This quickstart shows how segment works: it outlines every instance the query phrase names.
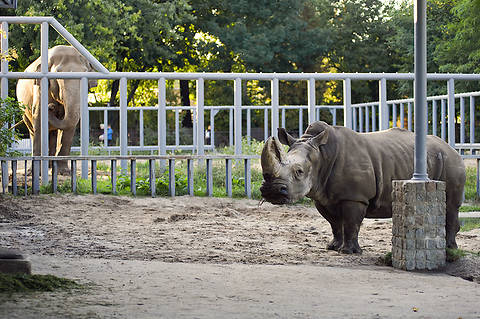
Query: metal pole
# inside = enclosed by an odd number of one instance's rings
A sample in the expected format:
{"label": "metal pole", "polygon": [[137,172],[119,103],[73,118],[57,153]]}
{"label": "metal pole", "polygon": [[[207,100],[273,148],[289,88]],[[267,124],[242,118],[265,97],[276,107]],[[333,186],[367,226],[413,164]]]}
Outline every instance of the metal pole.
{"label": "metal pole", "polygon": [[197,97],[197,113],[196,111],[197,119],[197,155],[204,155],[205,132],[204,117],[204,79],[200,77],[197,81],[196,91]]}
{"label": "metal pole", "polygon": [[234,107],[235,111],[234,118],[234,125],[235,155],[242,154],[242,89],[241,91],[242,80],[238,77],[234,82]]}
{"label": "metal pole", "polygon": [[389,112],[387,102],[387,95],[386,78],[382,78],[379,82],[379,130],[387,130],[389,127]]}
{"label": "metal pole", "polygon": [[316,105],[315,86],[315,79],[311,77],[308,81],[307,85],[308,105],[308,123],[311,124],[316,121],[316,117],[315,113],[316,109]]}
{"label": "metal pole", "polygon": [[271,112],[271,135],[277,137],[278,133],[277,130],[279,126],[279,80],[278,78],[274,78],[271,82],[271,107],[272,105]]}
{"label": "metal pole", "polygon": [[[127,134],[127,80],[124,76],[120,80],[120,155],[127,155],[128,138]],[[122,173],[126,173],[128,169],[128,164],[126,160],[121,160],[121,167]]]}
{"label": "metal pole", "polygon": [[426,77],[427,73],[426,52],[426,0],[415,0],[414,11],[414,30],[415,34],[414,41],[415,43],[414,47],[415,54],[414,71],[415,75],[414,86],[414,120],[415,142],[414,171],[412,179],[424,181],[428,180],[426,156],[426,139],[427,129],[426,125],[427,115],[427,81]]}
{"label": "metal pole", "polygon": [[[166,82],[165,78],[160,78],[158,81],[158,106],[157,123],[158,143],[159,151],[159,155],[166,155],[166,132],[167,134],[166,125],[167,125],[166,120]],[[162,171],[166,168],[166,160],[160,160],[160,167]]]}
{"label": "metal pole", "polygon": [[[88,79],[84,77],[80,81],[80,108],[81,112],[80,131],[80,140],[81,156],[88,156],[89,140],[89,121],[88,98]],[[88,179],[88,160],[83,160],[81,164],[81,175],[82,179]],[[106,140],[108,136],[104,135]]]}
{"label": "metal pole", "polygon": [[353,129],[352,122],[352,118],[351,97],[351,80],[350,78],[346,78],[343,82],[343,86],[344,110],[344,126]]}
{"label": "metal pole", "polygon": [[[48,90],[49,82],[47,77],[43,76],[41,79],[41,102],[40,106],[41,110],[40,114],[41,122],[40,126],[41,134],[41,156],[48,156],[49,152],[49,143],[48,139],[49,135],[48,124]],[[42,75],[47,75],[48,71],[48,33],[49,25],[46,21],[41,24],[41,71]],[[48,161],[44,160],[41,163],[42,184],[47,186],[48,182]]]}

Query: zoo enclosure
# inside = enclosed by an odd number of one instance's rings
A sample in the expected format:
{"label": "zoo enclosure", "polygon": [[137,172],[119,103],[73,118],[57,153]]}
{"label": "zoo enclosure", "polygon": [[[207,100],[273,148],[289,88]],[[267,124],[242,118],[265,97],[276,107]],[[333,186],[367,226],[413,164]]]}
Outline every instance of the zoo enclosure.
{"label": "zoo enclosure", "polygon": [[[40,73],[8,72],[8,61],[2,58],[1,67],[1,97],[6,98],[8,94],[8,80],[21,78],[40,79],[42,92],[41,107],[42,114],[47,114],[48,106],[47,96],[48,88],[48,79],[80,79],[81,104],[80,146],[71,150],[79,150],[82,157],[82,178],[88,178],[88,160],[90,147],[89,112],[104,111],[104,136],[107,136],[108,112],[117,112],[119,116],[119,146],[109,145],[106,138],[102,149],[119,152],[122,169],[127,169],[127,155],[134,151],[148,151],[166,160],[167,151],[182,149],[189,150],[195,155],[203,156],[206,150],[213,150],[215,146],[215,113],[221,110],[227,110],[229,115],[229,144],[233,146],[237,157],[242,155],[242,136],[251,137],[251,110],[264,110],[264,138],[276,134],[278,126],[285,127],[286,110],[298,110],[298,136],[303,131],[305,119],[308,124],[320,119],[320,110],[327,109],[332,113],[332,124],[337,124],[338,117],[345,126],[360,132],[370,132],[398,126],[412,130],[413,99],[387,101],[387,81],[413,81],[414,77],[413,73],[328,73],[324,74],[312,73],[167,73],[109,72],[66,30],[52,17],[0,17],[2,28],[1,50],[4,55],[8,54],[8,23],[28,23],[41,25],[41,50],[42,68]],[[480,74],[428,74],[427,79],[433,81],[443,81],[447,83],[447,95],[428,98],[428,105],[431,109],[431,133],[447,141],[453,147],[462,151],[471,150],[470,157],[480,145],[475,143],[475,99],[480,92],[455,94],[455,81],[480,81]],[[50,25],[55,29],[82,54],[86,57],[99,72],[49,72],[47,67],[48,55],[48,32]],[[88,107],[88,83],[89,79],[119,80],[120,103],[119,107]],[[158,104],[153,106],[127,107],[127,84],[129,80],[152,80],[157,81]],[[166,95],[166,80],[196,80],[196,106],[167,106]],[[223,81],[232,81],[234,90],[232,105],[216,106],[205,105],[205,82],[210,80]],[[242,87],[246,81],[271,81],[271,105],[242,105]],[[307,87],[307,105],[279,105],[279,81],[304,81]],[[316,81],[343,81],[343,102],[338,105],[317,105],[315,91]],[[378,81],[378,101],[358,104],[352,104],[352,81]],[[179,110],[191,110],[194,116],[193,138],[191,145],[181,145],[179,135]],[[143,111],[157,111],[157,145],[145,145],[143,133],[144,129]],[[41,158],[42,184],[48,184],[48,134],[43,134],[48,128],[48,116],[42,116]],[[127,120],[129,112],[139,112],[140,146],[129,145],[128,141]],[[167,112],[175,112],[175,143],[167,145]],[[209,144],[205,144],[205,115],[210,114],[211,139]],[[465,100],[469,100],[469,129],[467,142]],[[456,138],[456,118],[460,123],[459,134]],[[245,128],[242,122],[242,117],[246,117]],[[459,100],[458,112],[456,105]]]}

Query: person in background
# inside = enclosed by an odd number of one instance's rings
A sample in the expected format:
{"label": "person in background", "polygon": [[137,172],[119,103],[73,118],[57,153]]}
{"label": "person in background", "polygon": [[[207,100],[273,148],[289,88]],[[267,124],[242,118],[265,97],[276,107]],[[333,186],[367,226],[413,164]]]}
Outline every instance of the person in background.
{"label": "person in background", "polygon": [[113,135],[113,128],[112,130],[110,123],[107,128],[107,137],[108,145],[112,145]]}

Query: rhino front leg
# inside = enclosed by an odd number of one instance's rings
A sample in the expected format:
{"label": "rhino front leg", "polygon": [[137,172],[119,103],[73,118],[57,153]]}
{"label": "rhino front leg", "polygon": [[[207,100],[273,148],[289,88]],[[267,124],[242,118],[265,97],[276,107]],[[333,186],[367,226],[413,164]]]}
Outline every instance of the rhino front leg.
{"label": "rhino front leg", "polygon": [[339,251],[347,254],[358,253],[362,252],[358,242],[358,235],[361,224],[366,214],[367,207],[364,203],[349,201],[344,201],[339,205],[341,210],[343,225],[343,244],[340,248]]}
{"label": "rhino front leg", "polygon": [[317,202],[315,202],[315,205],[320,214],[330,223],[332,230],[333,238],[327,246],[326,248],[329,250],[334,250],[338,251],[343,244],[343,231],[342,214],[334,209],[330,209],[321,205]]}

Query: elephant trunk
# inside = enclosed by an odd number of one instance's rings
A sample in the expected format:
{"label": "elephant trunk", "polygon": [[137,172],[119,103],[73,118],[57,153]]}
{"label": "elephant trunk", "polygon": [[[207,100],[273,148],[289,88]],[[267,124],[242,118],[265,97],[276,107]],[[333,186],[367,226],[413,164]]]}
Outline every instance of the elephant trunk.
{"label": "elephant trunk", "polygon": [[54,112],[49,112],[49,125],[57,129],[64,130],[70,129],[76,127],[79,121],[80,117],[80,80],[68,80],[58,79],[59,89],[59,100],[63,101],[64,113],[63,118],[58,118]]}

